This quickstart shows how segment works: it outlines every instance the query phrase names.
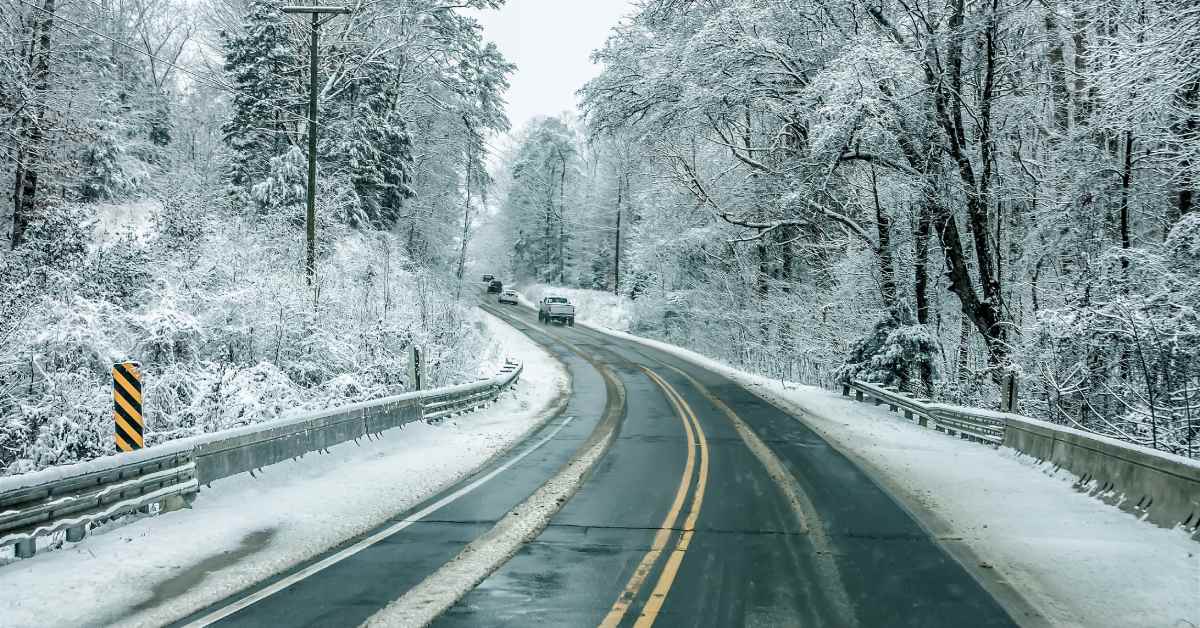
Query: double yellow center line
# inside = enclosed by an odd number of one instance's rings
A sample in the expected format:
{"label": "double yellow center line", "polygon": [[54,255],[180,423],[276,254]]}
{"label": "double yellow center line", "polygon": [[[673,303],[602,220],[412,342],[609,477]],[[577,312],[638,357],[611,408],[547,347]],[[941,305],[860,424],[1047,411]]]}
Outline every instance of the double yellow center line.
{"label": "double yellow center line", "polygon": [[[707,441],[702,428],[692,409],[677,391],[653,371],[642,366],[643,371],[660,387],[673,406],[683,425],[687,442],[687,458],[682,476],[670,509],[656,532],[649,551],[644,555],[627,584],[601,623],[601,628],[614,628],[618,626],[633,603],[652,570],[667,547],[686,500],[694,474],[696,478],[689,512],[684,520],[675,548],[670,554],[640,615],[634,624],[635,628],[647,628],[653,625],[666,599],[690,543],[701,508],[707,483],[709,459]],[[698,460],[698,473],[694,473]]]}

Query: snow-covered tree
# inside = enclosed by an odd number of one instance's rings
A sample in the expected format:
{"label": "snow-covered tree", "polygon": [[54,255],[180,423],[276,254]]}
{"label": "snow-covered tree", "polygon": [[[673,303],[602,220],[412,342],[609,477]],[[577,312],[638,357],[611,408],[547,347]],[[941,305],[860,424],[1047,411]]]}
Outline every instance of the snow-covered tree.
{"label": "snow-covered tree", "polygon": [[294,139],[299,120],[306,119],[300,89],[300,70],[282,10],[283,3],[275,0],[250,0],[240,32],[224,36],[225,61],[224,70],[233,89],[230,118],[223,126],[224,137],[231,151],[229,184],[235,197],[245,199],[245,193],[265,177],[270,159],[282,156]]}

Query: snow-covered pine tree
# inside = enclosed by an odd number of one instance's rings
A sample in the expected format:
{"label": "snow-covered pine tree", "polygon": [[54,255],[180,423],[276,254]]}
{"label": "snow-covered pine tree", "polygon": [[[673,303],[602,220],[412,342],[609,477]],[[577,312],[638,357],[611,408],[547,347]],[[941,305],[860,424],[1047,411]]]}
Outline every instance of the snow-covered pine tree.
{"label": "snow-covered pine tree", "polygon": [[404,201],[415,194],[410,186],[412,165],[412,141],[405,121],[395,109],[396,96],[389,87],[387,78],[396,75],[396,69],[390,64],[381,64],[379,69],[351,87],[349,91],[349,116],[340,140],[334,150],[336,159],[343,162],[348,169],[358,203],[358,212],[346,217],[351,227],[390,229],[400,217]]}
{"label": "snow-covered pine tree", "polygon": [[298,123],[304,116],[300,91],[296,88],[300,75],[295,54],[291,49],[281,2],[274,0],[250,0],[240,34],[223,36],[226,58],[224,68],[229,81],[234,89],[230,117],[223,127],[223,136],[232,153],[229,177],[230,192],[236,200],[245,201],[251,187],[267,176],[267,168],[273,158],[285,152]]}
{"label": "snow-covered pine tree", "polygon": [[122,171],[121,160],[123,150],[120,144],[120,138],[113,133],[112,125],[101,123],[90,143],[84,146],[80,158],[80,164],[83,170],[79,191],[80,198],[85,201],[95,201],[103,199],[111,199],[124,189],[125,185],[124,175]]}
{"label": "snow-covered pine tree", "polygon": [[613,259],[612,252],[607,242],[602,242],[596,252],[592,259],[590,269],[590,283],[589,287],[592,289],[606,292],[610,290],[610,276],[613,266]]}
{"label": "snow-covered pine tree", "polygon": [[305,201],[307,176],[305,156],[299,147],[293,146],[283,154],[270,159],[269,168],[264,179],[251,187],[250,195],[260,212],[277,212],[298,218],[302,214],[298,211]]}

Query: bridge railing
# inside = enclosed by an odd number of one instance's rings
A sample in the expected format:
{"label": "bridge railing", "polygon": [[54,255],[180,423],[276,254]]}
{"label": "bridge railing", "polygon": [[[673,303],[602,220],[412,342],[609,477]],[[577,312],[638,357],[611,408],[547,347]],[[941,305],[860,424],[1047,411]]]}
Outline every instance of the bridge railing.
{"label": "bridge railing", "polygon": [[496,376],[474,383],[399,395],[168,442],[137,451],[107,456],[93,460],[0,479],[0,547],[15,545],[18,558],[34,556],[37,538],[66,530],[67,541],[81,541],[90,527],[133,512],[148,510],[154,505],[169,511],[190,503],[199,489],[215,480],[254,470],[352,440],[375,435],[414,421],[435,420],[475,410],[490,403],[518,380],[524,366],[508,361]]}
{"label": "bridge railing", "polygon": [[931,400],[915,398],[892,387],[855,380],[843,385],[843,396],[854,395],[858,401],[870,400],[876,405],[888,404],[892,411],[903,409],[906,418],[917,420],[919,424],[967,439],[1012,449],[1076,475],[1078,488],[1164,527],[1180,527],[1200,541],[1200,461],[1195,460],[1071,428],[1010,413],[936,403]]}
{"label": "bridge railing", "polygon": [[887,404],[892,411],[903,410],[906,418],[916,420],[919,424],[970,440],[997,445],[1003,443],[1005,423],[1003,414],[980,409],[937,403],[925,398],[916,398],[894,387],[888,387],[858,380],[843,384],[843,394],[849,396],[853,390],[857,401],[871,400],[875,405]]}

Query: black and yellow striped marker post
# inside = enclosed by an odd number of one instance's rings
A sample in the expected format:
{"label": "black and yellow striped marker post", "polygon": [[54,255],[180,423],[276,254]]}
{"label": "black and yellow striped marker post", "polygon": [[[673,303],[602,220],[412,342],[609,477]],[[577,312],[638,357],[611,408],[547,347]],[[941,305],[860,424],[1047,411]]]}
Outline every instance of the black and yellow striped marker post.
{"label": "black and yellow striped marker post", "polygon": [[114,409],[113,413],[115,443],[119,451],[128,452],[144,448],[144,422],[142,412],[142,388],[140,363],[127,361],[114,364],[112,369]]}

